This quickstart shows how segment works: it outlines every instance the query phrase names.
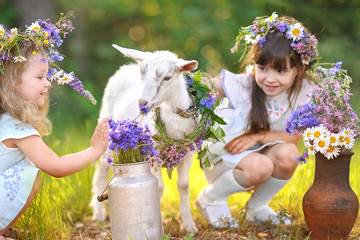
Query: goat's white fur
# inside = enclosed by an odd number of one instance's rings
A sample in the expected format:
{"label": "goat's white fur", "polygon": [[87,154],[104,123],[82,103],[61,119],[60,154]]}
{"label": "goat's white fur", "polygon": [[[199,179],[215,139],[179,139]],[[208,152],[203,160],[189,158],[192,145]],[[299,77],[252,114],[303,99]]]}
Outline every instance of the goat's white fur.
{"label": "goat's white fur", "polygon": [[[173,138],[179,139],[183,139],[185,134],[191,133],[196,128],[196,121],[192,118],[183,118],[174,112],[178,109],[187,110],[192,104],[192,100],[187,91],[186,86],[186,81],[181,72],[195,70],[198,64],[196,60],[187,61],[179,58],[174,54],[168,51],[144,52],[120,47],[116,45],[112,45],[125,55],[135,60],[139,63],[121,66],[109,80],[105,89],[99,119],[106,117],[110,117],[116,120],[129,118],[134,119],[139,113],[139,104],[147,106],[152,110],[157,107],[160,107],[160,115],[165,125],[168,135]],[[182,228],[188,232],[196,232],[198,231],[192,217],[189,201],[189,178],[188,174],[192,163],[193,154],[187,154],[180,162],[177,167],[178,175],[178,179],[177,183],[180,199],[180,218],[182,222]],[[93,219],[103,221],[107,218],[104,203],[98,202],[96,198],[104,188],[108,179],[109,167],[103,155],[100,163],[96,167],[93,179],[93,195],[91,204],[93,211]],[[164,188],[160,167],[152,167],[152,173],[158,178],[159,190],[159,195],[161,200]],[[142,123],[147,124],[152,131],[155,131],[154,123],[149,113],[148,116],[143,119]]]}

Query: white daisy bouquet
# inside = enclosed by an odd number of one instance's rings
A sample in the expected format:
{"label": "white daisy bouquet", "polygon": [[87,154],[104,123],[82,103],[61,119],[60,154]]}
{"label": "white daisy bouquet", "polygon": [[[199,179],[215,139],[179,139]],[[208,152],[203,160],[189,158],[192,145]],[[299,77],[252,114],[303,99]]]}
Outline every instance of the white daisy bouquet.
{"label": "white daisy bouquet", "polygon": [[347,75],[346,70],[341,69],[342,61],[335,64],[331,64],[329,69],[320,65],[315,69],[312,76],[316,83],[313,91],[311,94],[311,101],[307,104],[292,112],[289,118],[286,122],[286,132],[292,134],[296,133],[301,133],[306,149],[302,156],[297,159],[300,163],[305,163],[309,155],[314,155],[318,152],[322,153],[327,159],[331,159],[339,155],[340,152],[349,151],[353,148],[355,141],[359,136],[359,119],[349,102],[351,94],[350,89],[351,77]]}

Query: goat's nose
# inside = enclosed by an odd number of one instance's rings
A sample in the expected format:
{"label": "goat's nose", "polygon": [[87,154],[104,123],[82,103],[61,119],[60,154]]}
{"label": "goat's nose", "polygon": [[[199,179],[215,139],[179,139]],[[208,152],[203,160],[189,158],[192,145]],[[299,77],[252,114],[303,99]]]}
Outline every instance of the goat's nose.
{"label": "goat's nose", "polygon": [[139,100],[139,103],[138,101],[139,106],[146,106],[148,103],[148,101],[144,100]]}

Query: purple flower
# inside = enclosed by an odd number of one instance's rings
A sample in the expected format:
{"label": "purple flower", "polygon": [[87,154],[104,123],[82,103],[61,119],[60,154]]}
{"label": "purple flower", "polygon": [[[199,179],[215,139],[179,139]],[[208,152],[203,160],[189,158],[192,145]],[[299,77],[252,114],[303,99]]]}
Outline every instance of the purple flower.
{"label": "purple flower", "polygon": [[214,104],[216,101],[216,97],[214,96],[209,95],[208,98],[204,99],[201,99],[200,101],[200,105],[204,106],[206,108],[211,109],[211,108]]}
{"label": "purple flower", "polygon": [[307,128],[310,128],[314,126],[318,126],[319,125],[319,121],[317,117],[316,116],[316,111],[313,105],[306,104],[301,106],[296,110],[291,113],[289,118],[288,118],[285,123],[286,127],[285,133],[286,132],[290,134],[294,134],[297,132],[299,133],[303,131]]}
{"label": "purple flower", "polygon": [[307,163],[307,160],[305,160],[309,158],[308,155],[307,151],[304,151],[301,157],[296,158],[296,159],[300,164],[304,164]]}
{"label": "purple flower", "polygon": [[149,111],[150,111],[150,107],[144,106],[146,105],[141,105],[143,106],[139,106],[140,114],[144,114],[146,116]]}
{"label": "purple flower", "polygon": [[267,42],[266,41],[266,37],[262,37],[264,38],[260,38],[258,42],[258,43],[262,48],[263,43]]}
{"label": "purple flower", "polygon": [[137,162],[147,160],[152,157],[156,156],[160,153],[154,148],[154,142],[151,137],[152,135],[148,127],[146,126],[142,127],[138,122],[128,119],[124,120],[114,121],[113,119],[109,119],[108,122],[110,128],[109,133],[109,142],[108,149],[110,150],[107,154],[107,161],[117,163],[126,163]]}

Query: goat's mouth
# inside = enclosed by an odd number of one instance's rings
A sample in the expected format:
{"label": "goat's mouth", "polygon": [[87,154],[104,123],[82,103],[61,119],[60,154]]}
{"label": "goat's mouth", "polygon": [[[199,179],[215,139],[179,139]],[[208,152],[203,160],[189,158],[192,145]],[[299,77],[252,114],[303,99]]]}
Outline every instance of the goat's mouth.
{"label": "goat's mouth", "polygon": [[155,103],[153,104],[149,107],[150,111],[154,110],[156,108]]}

